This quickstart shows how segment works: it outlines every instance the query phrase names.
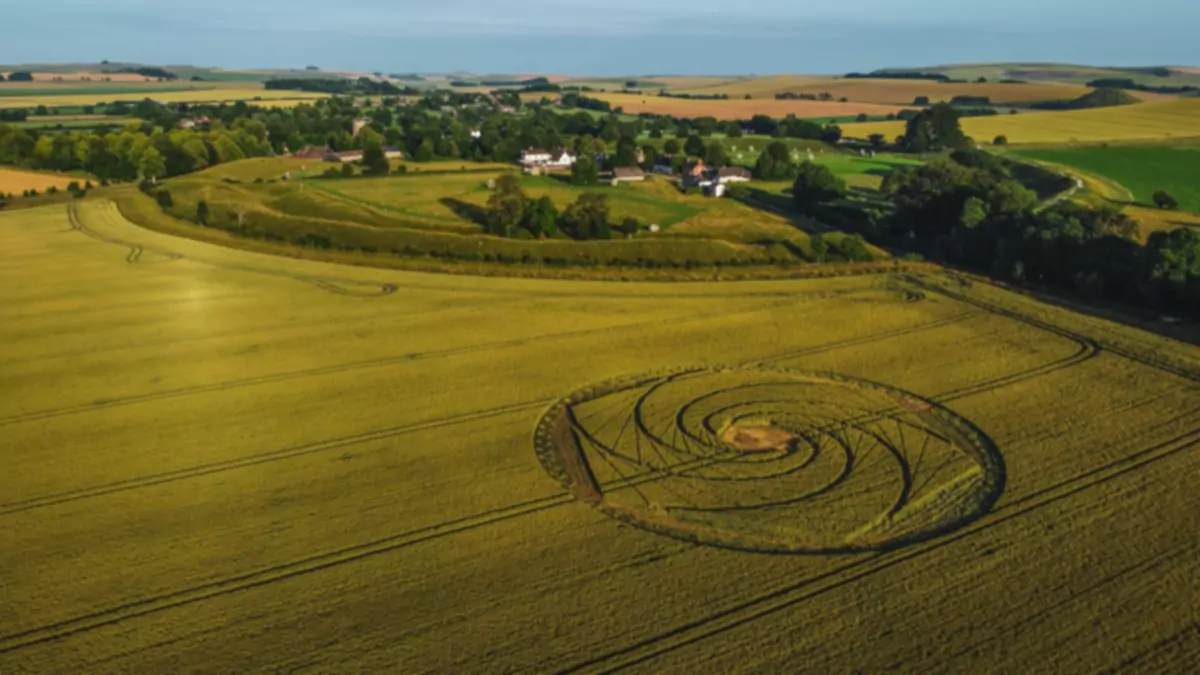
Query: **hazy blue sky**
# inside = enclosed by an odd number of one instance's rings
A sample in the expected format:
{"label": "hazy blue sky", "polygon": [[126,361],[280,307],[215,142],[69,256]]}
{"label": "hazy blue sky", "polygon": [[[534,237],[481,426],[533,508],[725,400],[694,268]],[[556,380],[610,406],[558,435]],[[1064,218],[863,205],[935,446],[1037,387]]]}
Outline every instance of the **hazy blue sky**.
{"label": "hazy blue sky", "polygon": [[0,63],[114,60],[233,67],[298,67],[311,63],[329,69],[404,71],[549,72],[592,74],[745,73],[799,72],[832,73],[887,67],[987,61],[1054,61],[1108,65],[1200,65],[1200,0],[823,0],[815,3],[796,0],[557,0],[440,0],[416,3],[405,0],[211,0],[194,4],[155,0],[39,0],[6,7]]}

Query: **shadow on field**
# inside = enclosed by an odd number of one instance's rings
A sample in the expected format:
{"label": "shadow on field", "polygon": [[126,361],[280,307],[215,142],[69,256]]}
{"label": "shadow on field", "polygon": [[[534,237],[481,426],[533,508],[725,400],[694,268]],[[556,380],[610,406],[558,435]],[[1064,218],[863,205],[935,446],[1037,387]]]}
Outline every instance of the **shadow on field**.
{"label": "shadow on field", "polygon": [[453,198],[443,198],[438,201],[451,210],[459,217],[474,223],[482,225],[487,225],[487,219],[485,209],[477,205]]}

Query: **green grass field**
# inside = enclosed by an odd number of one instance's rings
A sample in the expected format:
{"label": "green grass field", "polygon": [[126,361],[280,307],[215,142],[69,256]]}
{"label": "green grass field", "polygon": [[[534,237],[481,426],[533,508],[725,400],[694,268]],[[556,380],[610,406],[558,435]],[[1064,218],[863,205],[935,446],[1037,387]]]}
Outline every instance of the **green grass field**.
{"label": "green grass field", "polygon": [[1019,156],[1074,167],[1116,181],[1128,189],[1139,203],[1153,205],[1152,195],[1159,190],[1165,190],[1179,201],[1181,210],[1200,213],[1200,147],[1149,146],[1092,146],[1018,150],[1013,153]]}

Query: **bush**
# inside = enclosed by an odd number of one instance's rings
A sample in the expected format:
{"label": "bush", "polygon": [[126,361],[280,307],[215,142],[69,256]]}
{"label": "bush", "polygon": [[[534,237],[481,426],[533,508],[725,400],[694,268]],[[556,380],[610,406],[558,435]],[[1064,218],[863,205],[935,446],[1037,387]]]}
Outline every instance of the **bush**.
{"label": "bush", "polygon": [[1008,138],[1004,135],[997,135],[993,141],[993,145],[998,146],[1003,146],[1008,144]]}
{"label": "bush", "polygon": [[[58,190],[56,186],[52,186],[47,189],[47,194],[55,194],[59,191]],[[74,192],[78,190],[70,190]],[[76,184],[76,188],[78,187]]]}
{"label": "bush", "polygon": [[169,190],[163,189],[156,192],[155,199],[158,205],[164,210],[171,208],[174,205],[172,196]]}
{"label": "bush", "polygon": [[344,163],[340,171],[340,175],[344,177],[354,177],[354,169],[352,165],[348,163]]}
{"label": "bush", "polygon": [[206,225],[209,218],[209,209],[206,201],[201,200],[197,203],[196,216],[197,222],[202,225]]}
{"label": "bush", "polygon": [[1158,208],[1166,210],[1177,210],[1179,206],[1178,201],[1166,191],[1160,190],[1153,194],[1153,201]]}
{"label": "bush", "polygon": [[68,184],[67,189],[68,191],[73,193],[79,191],[80,187],[78,181],[72,181]]}

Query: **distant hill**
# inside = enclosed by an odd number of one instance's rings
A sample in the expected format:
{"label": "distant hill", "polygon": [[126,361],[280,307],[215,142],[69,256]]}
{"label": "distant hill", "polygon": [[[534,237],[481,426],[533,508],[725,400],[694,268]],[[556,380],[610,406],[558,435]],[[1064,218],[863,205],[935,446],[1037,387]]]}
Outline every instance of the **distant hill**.
{"label": "distant hill", "polygon": [[1154,87],[1200,85],[1200,69],[1180,66],[1108,67],[1052,63],[982,63],[978,64],[958,64],[903,68],[884,68],[874,72],[887,74],[920,73],[945,76],[950,79],[974,81],[984,77],[987,81],[1017,80],[1029,82],[1058,82],[1080,84],[1099,79],[1132,79],[1136,84]]}

